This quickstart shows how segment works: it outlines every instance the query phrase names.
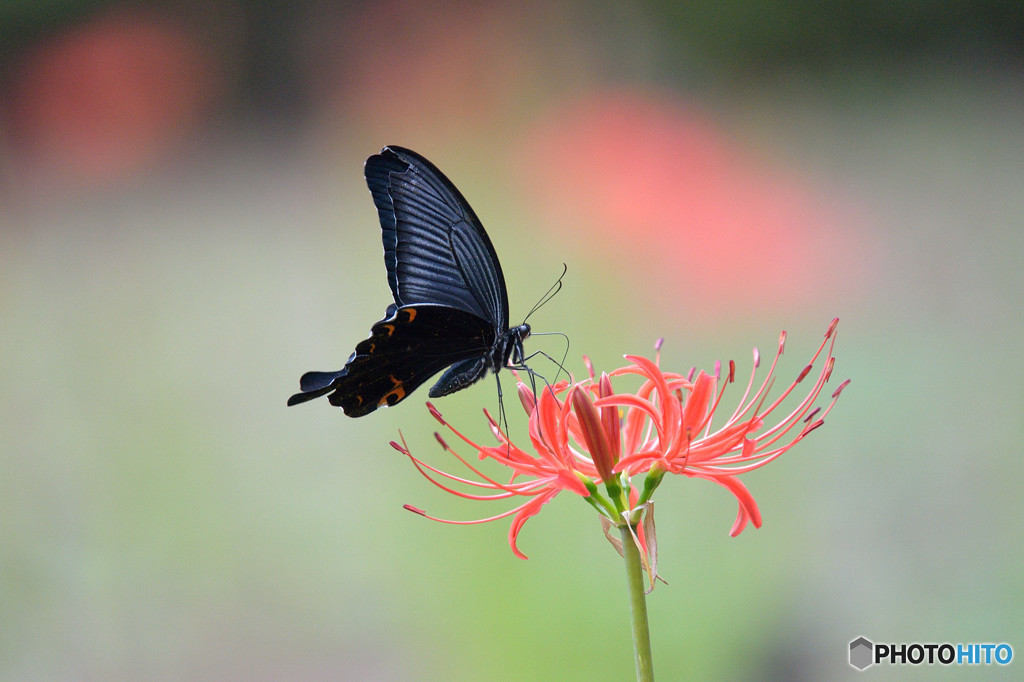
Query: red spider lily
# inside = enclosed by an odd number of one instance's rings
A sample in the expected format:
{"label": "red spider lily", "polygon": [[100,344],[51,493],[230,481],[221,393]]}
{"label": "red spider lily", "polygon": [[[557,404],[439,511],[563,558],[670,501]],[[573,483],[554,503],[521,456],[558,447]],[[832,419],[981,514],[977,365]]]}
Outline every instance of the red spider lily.
{"label": "red spider lily", "polygon": [[[656,293],[683,290],[696,294],[688,299],[688,316],[699,315],[720,322],[725,314],[742,316],[756,311],[798,309],[812,300],[825,301],[852,294],[851,283],[868,281],[851,269],[871,267],[877,259],[859,242],[856,211],[812,181],[788,170],[779,160],[747,146],[705,112],[698,101],[634,87],[605,89],[565,99],[533,122],[517,150],[523,181],[543,219],[567,235],[578,229],[590,248],[604,250],[625,271],[648,274],[640,279]],[[802,264],[827,259],[833,272],[828,282],[843,282],[843,290],[832,290]],[[551,161],[551,149],[572,149],[573,174]],[[728,253],[730,266],[747,276],[723,279],[717,254]],[[751,299],[748,282],[763,281],[771,295]],[[620,248],[623,233],[635,237],[628,250]]]}
{"label": "red spider lily", "polygon": [[[455,524],[481,523],[514,516],[508,538],[514,554],[525,559],[515,543],[525,522],[564,489],[582,496],[613,524],[635,527],[642,552],[653,565],[645,535],[653,531],[653,523],[640,525],[652,493],[667,472],[712,480],[732,492],[739,502],[739,513],[730,535],[738,535],[749,522],[759,528],[762,518],[753,497],[738,476],[772,461],[821,425],[848,381],[837,387],[825,409],[814,406],[833,370],[836,317],[810,362],[781,394],[769,402],[769,394],[787,334],[781,333],[777,355],[759,388],[753,388],[760,355],[754,350],[754,367],[744,395],[724,424],[714,427],[712,421],[723,397],[725,386],[734,381],[735,364],[731,362],[724,383],[718,367],[712,376],[702,371],[693,379],[693,369],[688,376],[660,370],[659,360],[626,355],[630,364],[595,379],[592,368],[588,379],[545,387],[537,398],[520,382],[519,395],[529,415],[530,452],[515,445],[485,410],[497,446],[481,446],[454,429],[429,402],[434,417],[484,459],[491,459],[512,471],[507,483],[498,481],[452,449],[439,434],[435,434],[442,447],[468,469],[471,477],[460,477],[430,465],[413,455],[404,443],[390,443],[409,458],[426,479],[450,493],[471,500],[525,500],[520,504],[496,516],[466,521],[441,520],[409,505],[405,508],[432,519]],[[809,375],[822,353],[826,354],[811,390],[770,427],[766,422]],[[611,378],[638,374],[644,382],[634,393],[614,393]],[[641,474],[646,474],[641,491],[631,481]],[[598,491],[598,482],[604,485],[607,495]]]}
{"label": "red spider lily", "polygon": [[[712,480],[732,492],[739,502],[739,513],[729,535],[738,535],[750,521],[756,528],[761,526],[761,516],[754,498],[738,476],[771,462],[822,425],[849,380],[843,382],[831,393],[831,400],[823,410],[814,404],[830,378],[835,360],[833,355],[838,317],[831,323],[818,350],[792,383],[775,399],[768,403],[769,392],[774,382],[776,367],[785,347],[786,331],[780,334],[778,350],[767,375],[755,391],[754,386],[761,356],[755,347],[751,375],[739,404],[725,422],[716,428],[712,423],[727,384],[734,382],[736,364],[730,360],[729,373],[720,389],[716,390],[721,378],[719,368],[712,376],[701,371],[695,380],[676,374],[663,372],[656,362],[638,356],[627,356],[634,364],[615,371],[611,375],[637,374],[645,378],[644,383],[636,394],[618,394],[597,400],[597,406],[617,406],[623,408],[622,437],[625,454],[614,470],[631,475],[642,471],[659,478],[667,472]],[[807,394],[771,427],[765,425],[799,384],[807,378],[824,351],[825,356],[819,373]]]}

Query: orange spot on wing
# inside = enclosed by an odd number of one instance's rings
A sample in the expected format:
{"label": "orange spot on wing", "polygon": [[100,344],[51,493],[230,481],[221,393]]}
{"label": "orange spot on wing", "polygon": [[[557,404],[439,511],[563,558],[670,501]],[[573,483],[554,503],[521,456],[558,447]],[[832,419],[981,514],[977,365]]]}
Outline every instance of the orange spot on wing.
{"label": "orange spot on wing", "polygon": [[407,322],[411,323],[415,318],[417,314],[417,310],[414,308],[406,308],[405,311],[408,316]]}
{"label": "orange spot on wing", "polygon": [[389,376],[393,384],[394,388],[383,396],[377,406],[390,406],[395,404],[401,400],[406,396],[406,392],[403,386],[403,382],[398,379],[393,375]]}

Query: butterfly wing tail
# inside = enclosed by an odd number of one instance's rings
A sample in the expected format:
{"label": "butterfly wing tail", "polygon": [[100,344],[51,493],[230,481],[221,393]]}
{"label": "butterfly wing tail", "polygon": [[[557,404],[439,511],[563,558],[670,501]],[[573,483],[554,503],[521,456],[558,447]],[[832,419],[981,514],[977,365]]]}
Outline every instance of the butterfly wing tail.
{"label": "butterfly wing tail", "polygon": [[288,406],[297,405],[322,396],[334,390],[336,381],[347,375],[347,368],[333,372],[325,372],[313,371],[305,373],[300,380],[300,392],[290,397],[287,402]]}

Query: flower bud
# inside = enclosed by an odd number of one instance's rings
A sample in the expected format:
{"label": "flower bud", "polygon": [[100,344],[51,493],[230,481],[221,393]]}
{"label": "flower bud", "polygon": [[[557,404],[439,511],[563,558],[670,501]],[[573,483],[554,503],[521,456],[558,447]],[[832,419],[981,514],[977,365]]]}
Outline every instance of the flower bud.
{"label": "flower bud", "polygon": [[572,392],[572,405],[580,426],[587,448],[603,482],[607,483],[612,480],[612,469],[614,465],[612,450],[602,426],[602,420],[587,390],[577,387]]}

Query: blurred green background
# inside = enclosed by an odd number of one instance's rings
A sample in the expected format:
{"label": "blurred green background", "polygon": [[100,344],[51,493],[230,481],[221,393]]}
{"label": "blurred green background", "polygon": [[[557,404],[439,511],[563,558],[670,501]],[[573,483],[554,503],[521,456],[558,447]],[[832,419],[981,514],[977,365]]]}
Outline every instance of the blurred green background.
{"label": "blurred green background", "polygon": [[[862,635],[879,642],[1008,642],[1024,655],[1021,482],[1024,205],[1024,21],[1019,2],[427,3],[4,1],[0,14],[0,678],[14,680],[521,680],[630,679],[633,673],[623,569],[588,505],[564,494],[527,525],[519,540],[530,561],[514,559],[506,543],[507,521],[463,528],[432,523],[402,510],[405,502],[457,519],[497,513],[430,488],[388,444],[401,430],[416,453],[442,464],[422,390],[397,408],[354,421],[322,402],[285,409],[302,371],[339,368],[389,302],[376,215],[360,171],[365,157],[394,142],[433,159],[466,194],[491,234],[508,279],[513,321],[518,321],[568,264],[564,291],[530,319],[535,329],[570,335],[569,368],[582,375],[581,353],[604,369],[666,337],[662,366],[682,371],[734,358],[745,376],[752,346],[771,354],[781,328],[790,333],[780,381],[800,371],[833,316],[841,316],[834,382],[853,379],[825,427],[775,463],[744,478],[762,508],[764,527],[729,538],[736,502],[718,487],[692,479],[667,480],[657,495],[661,571],[668,581],[649,598],[655,668],[660,679],[840,679],[857,675],[846,663],[848,641]],[[438,402],[449,421],[481,441],[487,434],[480,407],[497,407],[492,382]],[[528,346],[560,355],[558,337],[535,337]],[[963,674],[930,667],[919,676]]]}

